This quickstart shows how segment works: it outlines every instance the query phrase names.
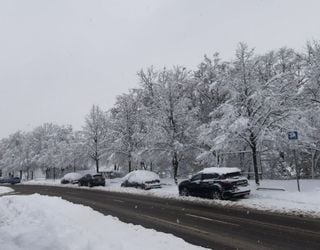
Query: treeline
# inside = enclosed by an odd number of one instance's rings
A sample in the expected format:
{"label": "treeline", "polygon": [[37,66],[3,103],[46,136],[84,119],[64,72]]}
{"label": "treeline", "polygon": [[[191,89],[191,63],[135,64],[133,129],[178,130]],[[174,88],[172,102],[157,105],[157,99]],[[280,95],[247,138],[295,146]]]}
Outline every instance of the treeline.
{"label": "treeline", "polygon": [[[298,174],[305,178],[319,175],[320,127],[320,42],[309,42],[302,53],[289,48],[283,48],[260,55],[256,53],[245,44],[240,43],[236,51],[234,59],[230,61],[222,61],[217,53],[210,57],[205,56],[197,69],[193,70],[178,66],[171,68],[156,69],[152,67],[138,72],[139,87],[117,97],[115,104],[110,110],[104,110],[94,105],[85,119],[85,125],[81,131],[73,131],[71,126],[59,126],[51,124],[45,124],[28,133],[18,132],[2,140],[0,144],[0,168],[8,170],[20,170],[60,168],[84,168],[94,163],[98,172],[101,164],[105,165],[119,167],[126,172],[136,168],[151,169],[164,172],[170,171],[175,179],[180,175],[185,175],[204,167],[213,166],[228,166],[239,167],[250,176],[252,172],[258,184],[261,175],[271,178],[289,178]],[[289,142],[288,131],[298,131],[299,139]]]}

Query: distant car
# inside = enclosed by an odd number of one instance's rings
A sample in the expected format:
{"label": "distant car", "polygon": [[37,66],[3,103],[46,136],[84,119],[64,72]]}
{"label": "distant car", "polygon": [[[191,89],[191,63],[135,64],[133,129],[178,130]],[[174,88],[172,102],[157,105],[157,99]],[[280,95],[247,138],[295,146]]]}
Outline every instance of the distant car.
{"label": "distant car", "polygon": [[118,171],[115,171],[111,170],[113,171],[108,171],[104,172],[104,174],[105,178],[110,179],[121,178],[125,176],[126,175],[122,172]]}
{"label": "distant car", "polygon": [[123,176],[121,187],[132,187],[139,188],[147,190],[155,188],[161,188],[159,175],[151,171],[143,170],[138,170],[128,173],[124,178]]}
{"label": "distant car", "polygon": [[74,184],[78,183],[79,180],[83,175],[79,173],[69,173],[65,175],[64,175],[62,179],[61,180],[61,184]]}
{"label": "distant car", "polygon": [[86,186],[90,187],[97,186],[105,186],[105,178],[100,174],[86,174],[78,180],[78,185],[81,186]]}
{"label": "distant car", "polygon": [[13,185],[19,183],[21,182],[19,181],[21,181],[19,177],[9,177],[5,178],[0,178],[0,184],[9,184]]}
{"label": "distant car", "polygon": [[179,194],[182,196],[194,196],[215,199],[229,199],[235,197],[242,197],[246,196],[250,194],[250,189],[248,181],[245,177],[241,176],[241,171],[237,168],[229,168],[225,167],[221,168],[211,167],[213,168],[206,168],[192,176],[189,180],[184,181],[179,184]]}

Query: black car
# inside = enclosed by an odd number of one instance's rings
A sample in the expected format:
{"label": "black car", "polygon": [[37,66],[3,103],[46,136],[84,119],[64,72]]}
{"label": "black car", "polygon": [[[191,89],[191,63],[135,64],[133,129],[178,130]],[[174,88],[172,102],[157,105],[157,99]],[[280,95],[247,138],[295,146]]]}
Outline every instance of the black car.
{"label": "black car", "polygon": [[9,184],[13,185],[19,183],[21,182],[19,181],[21,181],[19,177],[10,177],[6,178],[0,178],[0,184]]}
{"label": "black car", "polygon": [[241,171],[237,168],[206,168],[193,176],[188,180],[184,181],[179,184],[179,194],[182,196],[194,196],[215,199],[229,199],[235,197],[243,197],[250,194],[250,190],[247,178],[241,176]]}
{"label": "black car", "polygon": [[97,186],[105,186],[105,178],[100,174],[96,174],[92,175],[90,174],[86,174],[78,180],[78,185],[81,186],[86,186],[90,187]]}

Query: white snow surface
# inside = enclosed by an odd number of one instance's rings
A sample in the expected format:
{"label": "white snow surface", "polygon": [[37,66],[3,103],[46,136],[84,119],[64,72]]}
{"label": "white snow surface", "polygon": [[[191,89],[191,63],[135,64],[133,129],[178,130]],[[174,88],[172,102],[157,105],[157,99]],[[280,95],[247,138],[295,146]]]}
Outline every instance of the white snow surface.
{"label": "white snow surface", "polygon": [[8,193],[13,192],[15,191],[11,188],[4,186],[0,186],[0,195],[7,194]]}
{"label": "white snow surface", "polygon": [[203,173],[208,174],[210,173],[225,174],[239,172],[240,172],[242,171],[238,168],[221,167],[217,168],[219,167],[208,167],[210,168],[205,168],[198,173]]}
{"label": "white snow surface", "polygon": [[143,184],[144,183],[147,181],[149,181],[160,180],[160,179],[159,175],[151,171],[143,170],[137,170],[129,173],[121,179],[123,179],[123,181],[127,180],[131,182]]}
{"label": "white snow surface", "polygon": [[139,226],[123,223],[116,218],[111,216],[106,216],[88,207],[71,203],[57,197],[42,196],[38,194],[24,196],[6,196],[0,197],[0,243],[1,249],[14,250],[104,250],[143,250],[184,249],[186,250],[205,249],[200,247],[192,245],[172,235],[159,232]]}
{"label": "white snow surface", "polygon": [[[154,189],[146,191],[133,188],[122,188],[121,186],[122,179],[106,179],[106,187],[94,187],[92,188],[106,191],[130,193],[144,195],[154,196],[172,199],[176,199],[209,205],[216,205],[242,208],[245,209],[255,209],[280,213],[296,215],[301,215],[320,218],[320,179],[310,180],[300,180],[301,192],[297,192],[297,187],[296,180],[262,180],[260,187],[285,189],[285,191],[257,190],[254,181],[249,181],[251,190],[251,194],[248,198],[231,201],[226,200],[220,201],[191,197],[179,197],[178,188],[172,179],[161,179],[162,188],[158,189]],[[54,181],[50,180],[40,180],[36,181],[31,181],[23,184],[42,185],[60,185],[59,180]],[[63,186],[79,188],[77,185],[72,185],[68,184]],[[79,187],[82,188],[89,188],[87,187]]]}

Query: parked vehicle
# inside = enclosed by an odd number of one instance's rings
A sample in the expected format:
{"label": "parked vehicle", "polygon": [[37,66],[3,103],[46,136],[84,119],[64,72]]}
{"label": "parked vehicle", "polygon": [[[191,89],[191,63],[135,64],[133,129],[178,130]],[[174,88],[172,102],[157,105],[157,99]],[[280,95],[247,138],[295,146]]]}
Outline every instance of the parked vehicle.
{"label": "parked vehicle", "polygon": [[61,184],[75,184],[79,182],[79,180],[83,175],[79,173],[76,173],[72,172],[74,173],[69,173],[63,176],[63,178],[61,180]]}
{"label": "parked vehicle", "polygon": [[147,190],[155,188],[161,188],[160,179],[159,175],[151,171],[143,170],[137,170],[129,173],[124,177],[123,176],[121,187],[132,187],[139,188]]}
{"label": "parked vehicle", "polygon": [[86,186],[90,187],[97,186],[105,186],[105,178],[100,174],[86,174],[78,180],[78,185],[81,186]]}
{"label": "parked vehicle", "polygon": [[111,170],[113,171],[107,171],[103,172],[103,175],[106,177],[104,178],[110,179],[121,178],[125,176],[126,175],[122,172],[118,171]]}
{"label": "parked vehicle", "polygon": [[21,182],[19,181],[21,181],[19,177],[9,177],[5,178],[0,178],[0,184],[9,184],[13,185],[19,183]]}
{"label": "parked vehicle", "polygon": [[241,176],[241,171],[237,168],[225,168],[227,167],[219,168],[214,167],[210,168],[206,168],[192,176],[189,180],[184,181],[179,184],[179,194],[182,196],[193,196],[209,198],[214,199],[229,199],[235,197],[243,197],[250,194],[250,189],[248,181],[245,177]]}

